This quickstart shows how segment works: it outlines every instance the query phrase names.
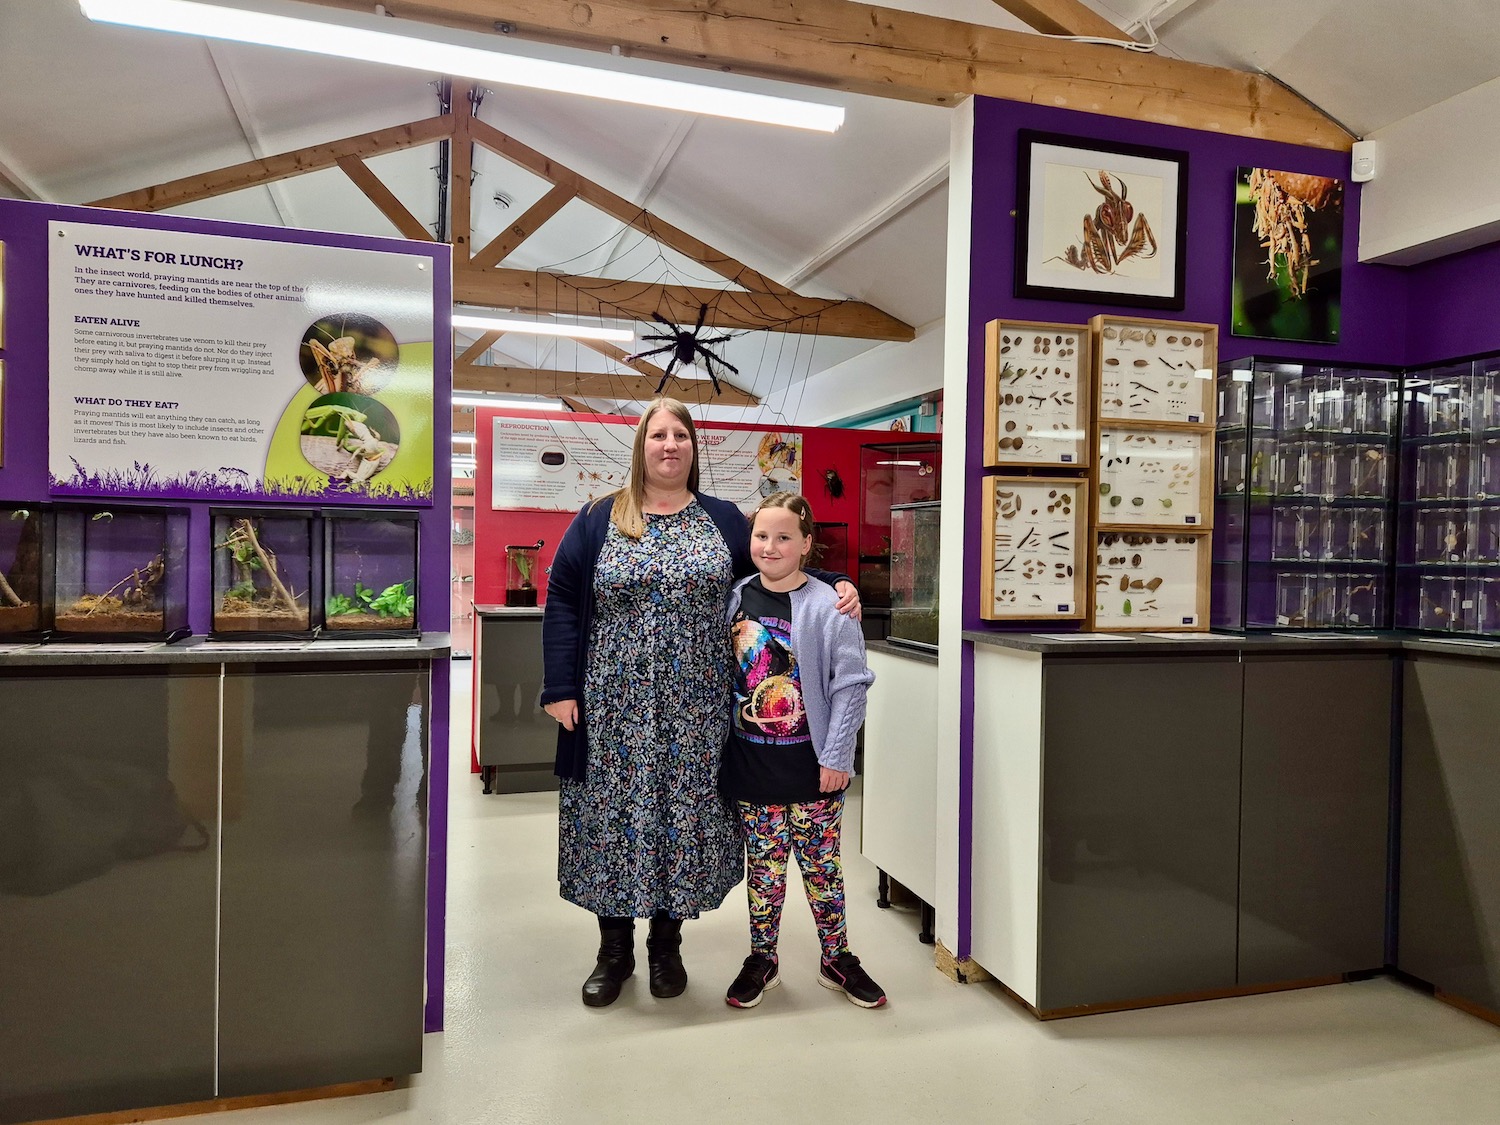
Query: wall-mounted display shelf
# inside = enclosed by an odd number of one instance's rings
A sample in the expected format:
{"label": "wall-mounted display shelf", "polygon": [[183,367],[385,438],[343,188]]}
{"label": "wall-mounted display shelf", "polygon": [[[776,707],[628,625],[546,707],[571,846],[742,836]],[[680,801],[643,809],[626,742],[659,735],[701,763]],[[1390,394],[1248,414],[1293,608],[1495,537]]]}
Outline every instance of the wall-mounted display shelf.
{"label": "wall-mounted display shelf", "polygon": [[983,538],[987,564],[983,569],[981,616],[987,620],[1069,620],[1086,618],[1088,569],[1086,554],[1089,481],[1081,479],[1030,477],[990,476],[984,478]]}
{"label": "wall-mounted display shelf", "polygon": [[1090,446],[1087,439],[1091,405],[1090,335],[1086,326],[997,320],[986,325],[984,464],[995,467],[1082,467],[1090,463]]}
{"label": "wall-mounted display shelf", "polygon": [[1206,631],[1208,624],[1211,539],[1205,532],[1114,532],[1095,532],[1094,607],[1092,626],[1097,631]]}
{"label": "wall-mounted display shelf", "polygon": [[1214,485],[1211,456],[1212,434],[1181,430],[1137,428],[1109,425],[1100,429],[1097,496],[1095,521],[1099,527],[1187,527],[1205,529],[1212,526]]}
{"label": "wall-mounted display shelf", "polygon": [[1396,625],[1404,628],[1477,635],[1500,635],[1500,356],[1412,371],[1407,374],[1402,404],[1403,430],[1396,577]]}
{"label": "wall-mounted display shelf", "polygon": [[1213,625],[1228,628],[1372,629],[1389,627],[1401,372],[1396,370],[1250,358],[1221,364],[1216,387],[1219,420],[1216,481]]}
{"label": "wall-mounted display shelf", "polygon": [[1128,423],[1145,422],[1213,427],[1214,419],[1214,374],[1216,366],[1218,331],[1217,325],[1101,315],[1090,320],[1094,343],[1095,391],[1100,422]]}

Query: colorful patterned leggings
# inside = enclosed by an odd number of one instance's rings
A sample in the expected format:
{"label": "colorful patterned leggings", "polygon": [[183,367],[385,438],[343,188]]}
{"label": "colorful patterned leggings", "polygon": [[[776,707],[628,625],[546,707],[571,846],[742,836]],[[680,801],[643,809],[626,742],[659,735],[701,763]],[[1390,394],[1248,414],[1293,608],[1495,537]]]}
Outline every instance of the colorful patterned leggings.
{"label": "colorful patterned leggings", "polygon": [[795,853],[821,943],[823,959],[829,961],[848,951],[844,884],[840,853],[840,821],[845,796],[842,792],[816,802],[785,805],[760,805],[737,802],[746,835],[747,876],[752,952],[775,957],[786,890],[789,853]]}

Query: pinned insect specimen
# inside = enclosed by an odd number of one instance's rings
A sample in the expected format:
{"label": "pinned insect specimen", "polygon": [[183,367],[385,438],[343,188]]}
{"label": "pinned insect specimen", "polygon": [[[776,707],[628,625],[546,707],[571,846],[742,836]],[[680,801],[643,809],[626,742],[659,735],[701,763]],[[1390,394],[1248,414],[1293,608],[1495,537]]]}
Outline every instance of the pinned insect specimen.
{"label": "pinned insect specimen", "polygon": [[1120,178],[1118,192],[1108,172],[1100,170],[1098,183],[1088,176],[1089,184],[1103,199],[1093,215],[1084,217],[1081,246],[1069,245],[1059,258],[1075,268],[1101,274],[1114,274],[1120,265],[1132,259],[1146,260],[1155,256],[1159,247],[1145,215],[1136,213],[1135,207],[1128,200],[1128,184]]}

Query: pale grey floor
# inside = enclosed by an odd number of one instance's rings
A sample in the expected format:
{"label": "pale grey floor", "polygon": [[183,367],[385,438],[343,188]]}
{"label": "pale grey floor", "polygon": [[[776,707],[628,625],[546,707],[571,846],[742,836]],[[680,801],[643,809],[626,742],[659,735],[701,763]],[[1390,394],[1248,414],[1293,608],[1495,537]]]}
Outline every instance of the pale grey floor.
{"label": "pale grey floor", "polygon": [[[1386,980],[1039,1024],[991,985],[957,986],[932,969],[932,949],[916,943],[916,916],[873,907],[875,871],[846,844],[852,945],[893,998],[886,1010],[864,1011],[816,985],[815,935],[797,884],[789,895],[782,953],[784,983],[753,1011],[731,1010],[721,997],[745,953],[745,905],[737,893],[723,909],[688,927],[684,952],[692,983],[683,998],[658,1002],[637,978],[612,1009],[585,1010],[577,989],[590,967],[596,934],[589,916],[556,898],[554,796],[483,796],[467,771],[467,730],[454,731],[447,1032],[427,1037],[425,1071],[406,1089],[383,1095],[239,1112],[229,1120],[245,1125],[307,1123],[696,1122],[721,1118],[783,1122],[981,1122],[1130,1125],[1264,1123],[1475,1123],[1500,1121],[1500,1030]],[[468,713],[466,683],[453,701],[460,722]],[[468,664],[458,662],[454,680],[467,680]]]}

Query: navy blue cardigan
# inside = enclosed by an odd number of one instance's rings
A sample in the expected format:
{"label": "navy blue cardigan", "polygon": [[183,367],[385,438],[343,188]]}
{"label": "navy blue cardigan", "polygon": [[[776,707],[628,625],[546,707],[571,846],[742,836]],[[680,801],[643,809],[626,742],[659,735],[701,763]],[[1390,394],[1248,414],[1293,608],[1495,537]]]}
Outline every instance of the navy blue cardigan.
{"label": "navy blue cardigan", "polygon": [[[585,669],[594,608],[593,582],[595,567],[611,522],[612,502],[607,498],[582,508],[562,538],[551,565],[543,619],[544,680],[541,701],[543,705],[570,699],[578,702],[579,719],[572,732],[559,725],[555,774],[564,779],[583,780],[587,761],[587,718],[583,706]],[[697,492],[694,497],[714,521],[729,551],[735,581],[753,572],[748,520],[735,504]],[[848,577],[807,568],[807,573],[833,584]]]}

